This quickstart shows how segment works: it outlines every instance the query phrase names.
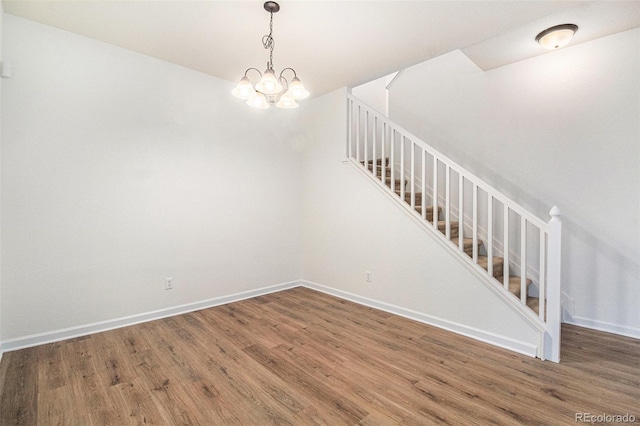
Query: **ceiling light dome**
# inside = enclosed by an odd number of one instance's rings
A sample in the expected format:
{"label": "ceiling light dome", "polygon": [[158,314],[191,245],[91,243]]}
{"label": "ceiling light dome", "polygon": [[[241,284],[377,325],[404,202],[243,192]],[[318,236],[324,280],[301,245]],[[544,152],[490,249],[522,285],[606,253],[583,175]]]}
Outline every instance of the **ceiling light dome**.
{"label": "ceiling light dome", "polygon": [[538,34],[535,39],[542,47],[551,50],[559,48],[564,46],[570,42],[573,36],[578,29],[578,26],[574,24],[562,24],[547,29]]}

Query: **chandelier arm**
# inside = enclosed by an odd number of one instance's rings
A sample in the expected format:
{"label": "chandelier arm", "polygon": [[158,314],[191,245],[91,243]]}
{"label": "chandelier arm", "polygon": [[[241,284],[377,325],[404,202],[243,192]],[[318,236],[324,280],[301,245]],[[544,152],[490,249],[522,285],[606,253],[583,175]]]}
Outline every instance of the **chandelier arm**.
{"label": "chandelier arm", "polygon": [[262,77],[262,73],[257,68],[251,67],[247,69],[244,74],[245,77],[249,77],[247,75],[250,70],[253,70],[257,71],[260,76],[261,77]]}
{"label": "chandelier arm", "polygon": [[283,86],[283,89],[281,93],[282,93],[286,92],[289,88],[289,83],[286,78],[282,76],[282,72],[280,76],[278,79],[279,83],[280,81]]}
{"label": "chandelier arm", "polygon": [[289,67],[287,67],[282,70],[280,74],[280,78],[283,78],[283,75],[286,70],[291,70],[293,73],[295,78],[297,77],[297,73],[296,72],[293,68]]}

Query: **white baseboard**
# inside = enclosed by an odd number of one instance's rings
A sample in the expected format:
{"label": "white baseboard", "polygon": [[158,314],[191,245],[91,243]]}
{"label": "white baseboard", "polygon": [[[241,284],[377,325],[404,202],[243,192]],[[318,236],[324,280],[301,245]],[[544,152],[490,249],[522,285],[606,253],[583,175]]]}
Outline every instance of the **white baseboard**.
{"label": "white baseboard", "polygon": [[527,342],[520,341],[443,319],[383,302],[378,301],[351,293],[325,286],[306,280],[301,280],[300,284],[305,287],[322,292],[363,305],[384,311],[426,324],[430,325],[486,343],[532,357],[536,357],[538,346]]}
{"label": "white baseboard", "polygon": [[[6,340],[0,343],[0,362],[4,352],[16,350],[106,331],[221,305],[302,286],[363,305],[387,312],[462,335],[480,341],[532,357],[536,357],[538,347],[533,344],[517,340],[419,312],[372,299],[305,280],[298,280],[210,299],[130,316],[73,327]],[[563,321],[569,324],[640,339],[640,329],[574,316]]]}
{"label": "white baseboard", "polygon": [[565,323],[596,330],[615,334],[633,338],[640,339],[640,328],[630,327],[592,319],[576,316],[572,316],[566,315],[563,321]]}
{"label": "white baseboard", "polygon": [[251,298],[300,286],[300,280],[275,285],[205,300],[135,315],[109,320],[36,334],[7,340],[0,343],[0,357],[3,352],[12,351],[25,348],[106,331],[168,317],[204,309]]}

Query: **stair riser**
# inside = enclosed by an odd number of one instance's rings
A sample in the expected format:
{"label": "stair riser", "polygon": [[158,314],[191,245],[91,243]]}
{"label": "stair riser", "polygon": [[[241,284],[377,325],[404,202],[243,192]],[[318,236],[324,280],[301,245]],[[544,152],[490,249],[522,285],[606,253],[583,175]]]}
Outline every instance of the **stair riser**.
{"label": "stair riser", "polygon": [[[415,207],[416,210],[421,213],[422,212],[422,208],[421,203],[418,202],[418,200],[416,200]],[[426,208],[426,210],[428,214],[432,214],[433,212],[433,206],[429,205],[427,205]],[[442,208],[438,207],[438,212],[440,213],[442,210]],[[406,203],[410,205],[410,201]]]}
{"label": "stair riser", "polygon": [[[451,239],[458,238],[459,234],[459,230],[457,226],[451,226],[450,231],[450,237]],[[439,223],[438,228],[441,233],[446,234],[446,224],[440,224]]]}
{"label": "stair riser", "polygon": [[[383,168],[381,167],[383,166],[376,166],[376,174],[379,178],[382,174]],[[387,167],[385,167],[385,176],[390,176],[391,174],[391,168]],[[373,171],[373,166],[369,164],[368,169],[369,171]]]}
{"label": "stair riser", "polygon": [[[391,179],[391,169],[387,167],[385,173],[385,179],[387,182],[388,187]],[[416,205],[421,203],[422,199],[422,193],[416,192],[414,195]],[[405,191],[405,201],[410,204],[411,202],[411,195],[410,191]],[[376,177],[380,179],[382,178],[382,170],[381,165],[377,167]],[[400,176],[395,174],[394,179],[398,183],[400,180]],[[373,166],[370,164],[368,168],[370,172],[373,170]],[[405,185],[408,184],[408,180],[405,178]],[[399,196],[401,191],[396,191]]]}
{"label": "stair riser", "polygon": [[[517,298],[520,298],[521,292],[521,286],[520,277],[516,277],[512,276],[509,283],[509,291],[514,294]],[[531,284],[531,280],[527,278],[526,283],[526,290],[528,293],[528,289]],[[502,285],[502,277],[500,277],[500,281]]]}
{"label": "stair riser", "polygon": [[[503,259],[500,257],[493,257],[493,277],[497,279],[498,281],[502,282],[504,272],[504,268]],[[478,264],[487,271],[488,269],[488,259],[484,256],[478,256]]]}
{"label": "stair riser", "polygon": [[[395,190],[398,191],[400,190],[401,186],[401,182],[397,180],[395,180]],[[391,187],[390,182],[390,178],[387,178],[385,184],[387,185],[385,186]],[[406,186],[407,182],[405,180],[404,186]]]}
{"label": "stair riser", "polygon": [[503,279],[504,273],[504,269],[503,265],[494,265],[493,270],[493,275],[496,279],[500,280]]}
{"label": "stair riser", "polygon": [[[433,213],[432,211],[428,211],[426,214],[426,219],[428,222],[432,222],[433,220]],[[419,213],[421,214],[421,213],[420,209],[416,208],[415,210]]]}
{"label": "stair riser", "polygon": [[[375,160],[375,164],[379,166],[382,166],[383,162],[383,158],[379,158]],[[385,158],[384,161],[384,165],[387,166],[389,165],[389,158]],[[368,164],[370,168],[374,163],[374,160],[368,160],[367,164]],[[359,163],[364,164],[364,160]]]}

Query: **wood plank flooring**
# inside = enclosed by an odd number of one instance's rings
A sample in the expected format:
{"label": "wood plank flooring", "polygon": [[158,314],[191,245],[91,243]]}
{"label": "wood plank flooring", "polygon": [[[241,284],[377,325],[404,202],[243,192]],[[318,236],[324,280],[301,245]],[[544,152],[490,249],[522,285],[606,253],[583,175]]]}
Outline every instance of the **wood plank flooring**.
{"label": "wood plank flooring", "polygon": [[575,413],[631,415],[640,423],[640,341],[567,325],[563,326],[562,363],[556,364],[533,359],[403,318],[300,287],[294,289],[187,314],[61,342],[5,353],[0,366],[0,425],[126,425],[147,424],[170,425],[354,425],[505,424],[548,425],[575,424]]}

